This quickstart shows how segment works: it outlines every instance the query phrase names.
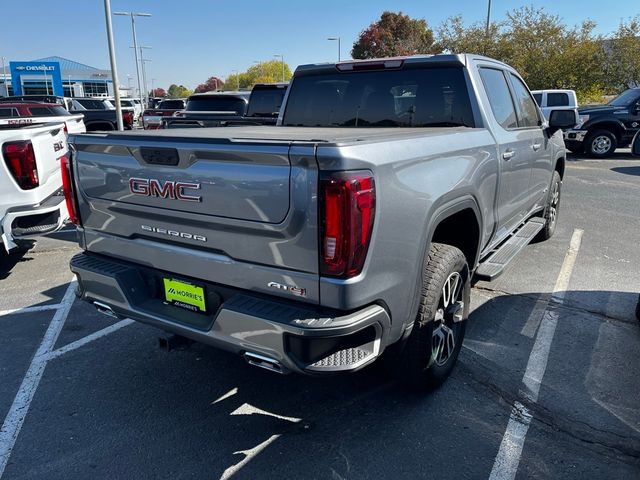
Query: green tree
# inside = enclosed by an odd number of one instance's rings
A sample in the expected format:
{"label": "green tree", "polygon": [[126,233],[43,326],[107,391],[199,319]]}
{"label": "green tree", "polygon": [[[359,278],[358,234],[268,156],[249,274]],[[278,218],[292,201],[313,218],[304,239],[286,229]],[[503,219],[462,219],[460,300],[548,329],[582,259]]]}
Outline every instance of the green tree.
{"label": "green tree", "polygon": [[460,16],[448,18],[438,29],[438,44],[446,51],[452,53],[470,53],[483,54],[511,65],[522,75],[531,89],[563,88],[576,90],[580,101],[591,100],[602,97],[604,90],[604,83],[602,37],[594,34],[595,22],[585,21],[580,25],[572,28],[567,27],[558,16],[549,14],[543,9],[526,7],[516,9],[508,13],[504,22],[490,24],[488,36],[483,23],[476,23],[466,28]]}
{"label": "green tree", "polygon": [[640,15],[626,21],[622,21],[617,30],[613,33],[611,37],[603,41],[603,48],[605,56],[606,86],[608,93],[617,93],[629,87],[640,85]]}
{"label": "green tree", "polygon": [[172,98],[184,98],[190,96],[193,92],[185,86],[181,85],[171,84],[168,89],[167,95]]}
{"label": "green tree", "polygon": [[[268,60],[253,65],[244,72],[237,74],[232,74],[227,77],[222,90],[228,91],[238,89],[251,89],[257,83],[273,83],[282,81],[283,65],[280,60]],[[284,62],[284,80],[289,81],[292,75],[290,67]]]}
{"label": "green tree", "polygon": [[353,45],[351,53],[353,58],[360,59],[400,56],[406,55],[439,53],[439,47],[434,42],[433,32],[428,26],[425,19],[413,19],[401,12],[397,13],[386,11],[382,13],[380,19],[361,32],[359,37]]}

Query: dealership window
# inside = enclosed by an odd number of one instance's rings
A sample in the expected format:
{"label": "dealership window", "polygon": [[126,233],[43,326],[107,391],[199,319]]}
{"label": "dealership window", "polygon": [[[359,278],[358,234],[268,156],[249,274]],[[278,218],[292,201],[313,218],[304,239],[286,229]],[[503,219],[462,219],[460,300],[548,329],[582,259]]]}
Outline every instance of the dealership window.
{"label": "dealership window", "polygon": [[24,96],[25,95],[49,95],[53,94],[53,86],[50,80],[45,81],[44,79],[40,81],[24,80],[22,86]]}
{"label": "dealership window", "polygon": [[106,82],[83,82],[83,88],[85,96],[93,96],[104,95],[108,94],[108,87]]}
{"label": "dealership window", "polygon": [[73,92],[73,86],[76,85],[76,82],[72,82],[64,81],[63,84],[64,96],[67,97],[72,97],[74,96]]}

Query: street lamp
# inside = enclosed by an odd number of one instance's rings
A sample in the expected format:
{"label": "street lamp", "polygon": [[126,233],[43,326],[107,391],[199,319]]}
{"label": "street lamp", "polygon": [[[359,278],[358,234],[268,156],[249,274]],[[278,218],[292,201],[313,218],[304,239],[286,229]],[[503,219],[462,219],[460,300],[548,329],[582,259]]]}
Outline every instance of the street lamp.
{"label": "street lamp", "polygon": [[328,37],[327,40],[332,41],[337,41],[338,53],[338,62],[340,62],[341,58],[341,39],[338,35],[338,37]]}
{"label": "street lamp", "polygon": [[135,24],[135,16],[145,17],[149,17],[153,16],[149,13],[133,12],[115,12],[112,14],[122,16],[130,16],[131,20],[133,40],[134,46],[133,45],[136,65],[137,78],[139,93],[141,104],[143,104],[142,88],[141,81],[139,64],[138,59],[138,50],[136,33]]}
{"label": "street lamp", "polygon": [[285,67],[284,58],[283,54],[274,54],[275,59],[276,58],[280,58],[282,63],[282,81],[284,84],[285,80]]}
{"label": "street lamp", "polygon": [[[146,67],[145,63],[152,61],[149,59],[145,59],[143,56],[143,49],[149,49],[153,48],[149,46],[144,46],[140,45],[142,46],[138,46],[139,50],[139,55],[142,73],[142,82],[144,89],[144,94],[148,100],[149,97],[148,92],[148,86],[146,74]],[[129,48],[134,48],[133,46]]]}
{"label": "street lamp", "polygon": [[488,40],[489,32],[490,19],[491,11],[491,0],[488,0],[487,19],[486,21],[485,34]]}
{"label": "street lamp", "polygon": [[124,131],[121,106],[120,104],[119,83],[115,54],[115,50],[113,38],[111,12],[110,0],[104,0],[105,16],[107,34],[111,69],[115,101],[117,126],[119,131]]}

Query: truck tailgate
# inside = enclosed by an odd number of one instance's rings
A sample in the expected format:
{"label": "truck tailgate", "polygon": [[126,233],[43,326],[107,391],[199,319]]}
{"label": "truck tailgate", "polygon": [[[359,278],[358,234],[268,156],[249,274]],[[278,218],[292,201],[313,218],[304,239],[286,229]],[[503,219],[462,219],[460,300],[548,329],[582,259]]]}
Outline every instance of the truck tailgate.
{"label": "truck tailgate", "polygon": [[316,203],[317,171],[313,146],[287,142],[233,141],[225,139],[183,139],[137,135],[102,134],[71,136],[76,151],[73,161],[86,249],[158,268],[177,274],[246,289],[290,297],[291,292],[276,285],[290,285],[304,290],[303,300],[314,302],[318,301],[317,207]]}

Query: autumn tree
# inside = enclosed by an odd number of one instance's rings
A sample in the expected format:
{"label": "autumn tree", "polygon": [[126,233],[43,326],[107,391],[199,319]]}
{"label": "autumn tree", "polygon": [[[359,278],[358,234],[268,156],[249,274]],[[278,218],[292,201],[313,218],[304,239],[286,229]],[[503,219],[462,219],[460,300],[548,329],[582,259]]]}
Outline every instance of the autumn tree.
{"label": "autumn tree", "polygon": [[212,76],[207,79],[204,83],[200,84],[195,88],[194,93],[202,93],[212,91],[217,91],[223,88],[224,83],[219,77]]}
{"label": "autumn tree", "polygon": [[151,93],[151,96],[156,97],[164,97],[168,94],[167,93],[163,88],[157,87],[159,88],[154,88]]}
{"label": "autumn tree", "polygon": [[428,26],[425,19],[413,19],[401,12],[396,13],[385,11],[377,22],[372,23],[369,27],[362,31],[359,37],[353,45],[351,53],[353,58],[361,59],[421,54],[439,53],[439,47],[434,42],[433,32]]}

